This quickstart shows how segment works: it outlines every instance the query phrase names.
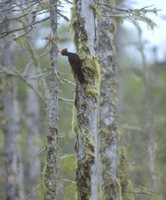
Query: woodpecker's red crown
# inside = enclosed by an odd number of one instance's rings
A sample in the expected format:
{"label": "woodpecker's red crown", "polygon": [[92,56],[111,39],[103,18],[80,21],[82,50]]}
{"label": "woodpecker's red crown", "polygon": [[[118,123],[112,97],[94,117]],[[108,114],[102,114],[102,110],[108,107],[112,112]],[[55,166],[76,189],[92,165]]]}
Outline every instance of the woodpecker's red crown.
{"label": "woodpecker's red crown", "polygon": [[65,48],[61,50],[61,54],[63,55],[63,53],[68,51],[67,48]]}

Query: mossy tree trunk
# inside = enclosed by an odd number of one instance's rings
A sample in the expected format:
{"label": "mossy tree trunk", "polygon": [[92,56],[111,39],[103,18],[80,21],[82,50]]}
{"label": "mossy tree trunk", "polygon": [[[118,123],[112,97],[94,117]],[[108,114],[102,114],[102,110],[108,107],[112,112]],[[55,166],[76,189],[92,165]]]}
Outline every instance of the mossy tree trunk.
{"label": "mossy tree trunk", "polygon": [[[99,34],[98,43],[98,52],[101,68],[101,76],[100,113],[100,148],[102,167],[102,174],[103,196],[103,200],[117,200],[121,199],[121,190],[120,185],[117,178],[118,160],[118,139],[117,116],[117,110],[116,106],[117,100],[117,88],[116,71],[115,52],[115,48],[113,43],[116,26],[110,18],[101,17],[98,21],[98,36]],[[104,7],[101,12],[102,15],[106,15],[107,10]],[[104,3],[110,3],[110,0],[105,0]],[[110,15],[110,11],[108,14]]]}
{"label": "mossy tree trunk", "polygon": [[47,159],[44,174],[45,196],[44,200],[53,200],[57,199],[58,192],[59,179],[60,181],[58,165],[59,164],[58,145],[58,91],[57,68],[57,54],[58,52],[56,47],[57,31],[57,1],[55,0],[51,0],[49,1],[50,7],[50,18],[51,34],[50,39],[51,43],[50,56],[50,71],[51,73],[49,79],[50,100],[49,119],[49,132],[47,136]]}
{"label": "mossy tree trunk", "polygon": [[74,117],[74,128],[76,135],[76,145],[75,145],[77,156],[77,162],[76,181],[78,193],[78,200],[97,200],[98,198],[97,161],[97,122],[98,104],[98,100],[100,80],[100,68],[97,59],[95,55],[96,47],[96,19],[93,10],[89,5],[93,2],[90,0],[75,0],[73,6],[73,12],[72,25],[75,34],[74,38],[77,50],[77,52],[82,59],[84,59],[83,64],[83,69],[86,81],[86,83],[81,84],[77,80],[75,94]]}

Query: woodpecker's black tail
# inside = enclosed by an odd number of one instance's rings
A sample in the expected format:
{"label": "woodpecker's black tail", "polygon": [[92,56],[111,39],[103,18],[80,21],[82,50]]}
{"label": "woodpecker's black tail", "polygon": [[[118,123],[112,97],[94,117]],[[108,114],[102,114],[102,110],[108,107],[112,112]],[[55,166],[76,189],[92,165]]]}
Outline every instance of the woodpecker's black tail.
{"label": "woodpecker's black tail", "polygon": [[85,78],[83,73],[79,73],[78,72],[77,77],[80,82],[80,83],[84,83],[85,82]]}

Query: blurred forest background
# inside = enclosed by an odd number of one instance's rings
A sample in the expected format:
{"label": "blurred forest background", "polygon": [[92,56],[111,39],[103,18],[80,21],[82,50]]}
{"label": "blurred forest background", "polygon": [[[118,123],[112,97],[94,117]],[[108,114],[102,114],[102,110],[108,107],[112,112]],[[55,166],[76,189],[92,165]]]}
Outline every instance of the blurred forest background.
{"label": "blurred forest background", "polygon": [[[47,1],[40,1],[38,7],[40,11],[36,18],[37,23],[33,25],[32,31],[27,28],[27,24],[33,19],[33,12],[26,15],[27,10],[23,10],[24,6],[20,7],[25,17],[13,20],[10,25],[11,29],[18,29],[23,26],[23,30],[13,32],[5,35],[5,30],[0,20],[1,45],[0,60],[0,199],[5,200],[5,187],[6,181],[5,172],[6,152],[10,151],[12,145],[12,141],[16,141],[15,153],[20,156],[18,161],[20,178],[22,181],[22,197],[30,195],[26,198],[41,199],[42,187],[40,187],[42,180],[42,174],[46,160],[45,150],[46,144],[46,138],[49,128],[49,115],[47,101],[49,96],[48,87],[49,65],[50,35],[49,15],[47,12]],[[161,194],[166,200],[166,136],[165,132],[166,128],[166,64],[166,60],[160,61],[157,56],[158,45],[151,48],[148,53],[152,61],[147,62],[146,55],[146,45],[148,45],[142,35],[143,31],[139,23],[134,25],[133,32],[125,26],[118,24],[115,42],[117,50],[117,56],[118,70],[117,74],[118,84],[118,101],[117,105],[118,115],[118,125],[120,138],[119,145],[125,147],[125,151],[127,156],[125,165],[128,166],[128,176],[132,183],[135,190],[134,198],[138,200],[147,200],[158,199]],[[74,147],[75,143],[75,136],[72,129],[72,114],[75,84],[67,58],[65,58],[58,54],[59,90],[60,97],[59,106],[59,144],[62,172],[64,181],[63,196],[63,200],[75,199],[76,187],[74,181],[76,164]],[[58,20],[58,46],[59,50],[66,47],[71,51],[75,52],[73,41],[73,35],[70,29],[70,15],[66,12],[70,12],[71,4],[66,1],[62,1],[58,8],[60,13]],[[10,138],[6,138],[6,123],[11,123],[10,118],[12,118],[14,123],[11,131],[16,130],[17,134]],[[5,51],[3,44],[7,39],[10,45],[5,46]],[[20,15],[14,15],[9,12],[9,18],[13,18]],[[120,1],[118,5],[124,7],[125,3]],[[7,98],[4,94],[5,91],[12,98]],[[0,14],[3,15],[3,6],[0,9]],[[8,64],[12,67],[3,68]],[[1,6],[4,1],[0,1]],[[17,3],[21,4],[21,0]]]}

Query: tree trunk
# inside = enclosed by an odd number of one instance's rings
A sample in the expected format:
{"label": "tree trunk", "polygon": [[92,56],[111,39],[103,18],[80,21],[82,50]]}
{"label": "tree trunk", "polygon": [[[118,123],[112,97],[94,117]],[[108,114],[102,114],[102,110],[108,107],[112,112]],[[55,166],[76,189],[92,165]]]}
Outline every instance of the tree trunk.
{"label": "tree trunk", "polygon": [[[27,87],[26,111],[26,117],[27,139],[27,153],[25,162],[27,163],[25,171],[28,178],[27,180],[26,189],[28,194],[32,192],[34,186],[39,182],[41,174],[41,162],[39,157],[38,156],[34,157],[34,155],[38,153],[40,149],[40,147],[39,149],[40,144],[39,121],[40,119],[39,99],[35,93],[31,88]],[[27,60],[28,70],[27,72],[28,76],[34,76],[41,72],[39,63],[35,50],[35,41],[33,36],[31,32],[28,37],[30,38],[26,41],[27,51],[27,52],[30,58]],[[37,91],[39,90],[39,80],[34,79],[30,79],[29,82],[33,88]],[[32,16],[28,16],[26,20],[29,25],[32,20]],[[36,191],[34,195],[35,195],[36,198],[38,196],[40,191]],[[25,22],[23,25],[26,26]],[[27,31],[25,28],[25,32]]]}
{"label": "tree trunk", "polygon": [[[6,180],[5,184],[6,190],[6,199],[9,200],[17,200],[22,199],[24,198],[23,179],[23,174],[22,163],[21,163],[19,154],[17,146],[17,140],[20,135],[20,131],[18,123],[19,123],[18,109],[17,94],[17,89],[16,82],[13,78],[9,77],[1,77],[2,79],[2,83],[3,87],[2,91],[2,106],[4,119],[3,121],[4,143],[5,165],[5,176]],[[13,52],[12,47],[9,41],[12,38],[7,37],[1,40],[1,48],[2,50],[0,59],[0,63],[5,69],[9,71],[12,70],[12,60],[13,58],[12,54]],[[8,31],[10,25],[8,21],[4,22],[6,23],[1,24],[0,29],[0,30],[5,31],[4,30]],[[0,8],[1,9],[9,9],[11,3],[7,3],[4,7]],[[9,16],[5,16],[6,18]]]}
{"label": "tree trunk", "polygon": [[[115,51],[115,47],[113,43],[116,26],[110,18],[101,17],[98,23],[98,36],[99,34],[98,52],[101,68],[101,79],[100,114],[100,147],[102,167],[102,174],[103,190],[104,194],[103,199],[106,200],[117,200],[121,199],[121,193],[117,177],[118,161],[118,140],[117,117],[117,110],[116,106],[117,100],[117,85],[116,74]],[[104,16],[107,11],[103,8],[101,12]],[[111,1],[105,0],[104,3],[108,3]]]}
{"label": "tree trunk", "polygon": [[[4,141],[5,162],[5,166],[6,186],[6,199],[11,200],[15,200],[22,199],[23,197],[23,193],[22,170],[22,166],[20,162],[20,159],[17,147],[17,141],[19,134],[18,130],[19,131],[17,122],[16,120],[17,116],[15,115],[19,114],[15,112],[16,106],[12,97],[13,96],[14,97],[15,95],[13,89],[12,81],[10,78],[10,84],[8,81],[5,85],[5,89],[8,93],[3,93],[3,106],[4,120],[3,127],[5,142]],[[8,53],[8,57],[9,55],[9,51],[7,51]]]}
{"label": "tree trunk", "polygon": [[137,24],[136,28],[137,27],[139,39],[139,49],[142,59],[142,63],[143,67],[142,72],[142,80],[144,85],[145,91],[144,103],[144,107],[145,125],[145,134],[147,134],[147,138],[148,138],[147,142],[149,158],[149,170],[151,175],[152,185],[154,189],[158,189],[157,176],[156,174],[155,159],[154,143],[155,144],[154,136],[153,132],[154,132],[153,113],[153,93],[152,86],[154,81],[152,79],[152,73],[150,73],[148,68],[147,67],[146,60],[144,52],[144,48],[142,38],[142,32],[139,26]]}
{"label": "tree trunk", "polygon": [[[39,152],[40,137],[39,136],[39,127],[38,129],[39,123],[39,105],[38,98],[34,92],[31,88],[27,88],[27,92],[26,111],[26,116],[27,136],[27,150],[26,161],[27,165],[26,168],[28,180],[27,189],[27,193],[30,193],[32,190],[34,185],[36,185],[39,180],[41,172],[41,168],[40,165],[41,165],[39,157],[34,157],[36,158],[32,157]],[[33,76],[36,74],[36,70],[34,64],[32,63],[30,63],[28,74],[29,76]],[[30,80],[30,84],[37,90],[38,90],[38,85],[37,80],[32,80],[34,79]]]}
{"label": "tree trunk", "polygon": [[51,0],[49,1],[50,5],[50,12],[51,30],[51,34],[50,39],[51,43],[50,56],[50,73],[51,71],[49,84],[50,94],[50,100],[49,121],[49,133],[47,136],[47,159],[45,169],[44,179],[45,189],[45,200],[53,200],[57,199],[58,192],[59,178],[60,180],[59,174],[58,163],[59,165],[58,144],[58,92],[57,69],[57,53],[58,53],[55,42],[56,42],[57,36],[57,1],[55,0]]}
{"label": "tree trunk", "polygon": [[100,68],[97,59],[95,55],[97,38],[96,37],[96,19],[93,10],[90,6],[94,1],[88,0],[75,0],[73,6],[73,11],[72,26],[75,33],[74,38],[78,53],[82,60],[84,58],[83,65],[83,69],[86,81],[87,82],[82,84],[77,80],[75,93],[74,118],[73,124],[77,139],[76,140],[76,144],[75,146],[77,154],[77,162],[76,181],[78,193],[78,200],[98,200],[98,191],[97,156],[97,124],[98,104],[98,100],[100,80]]}

